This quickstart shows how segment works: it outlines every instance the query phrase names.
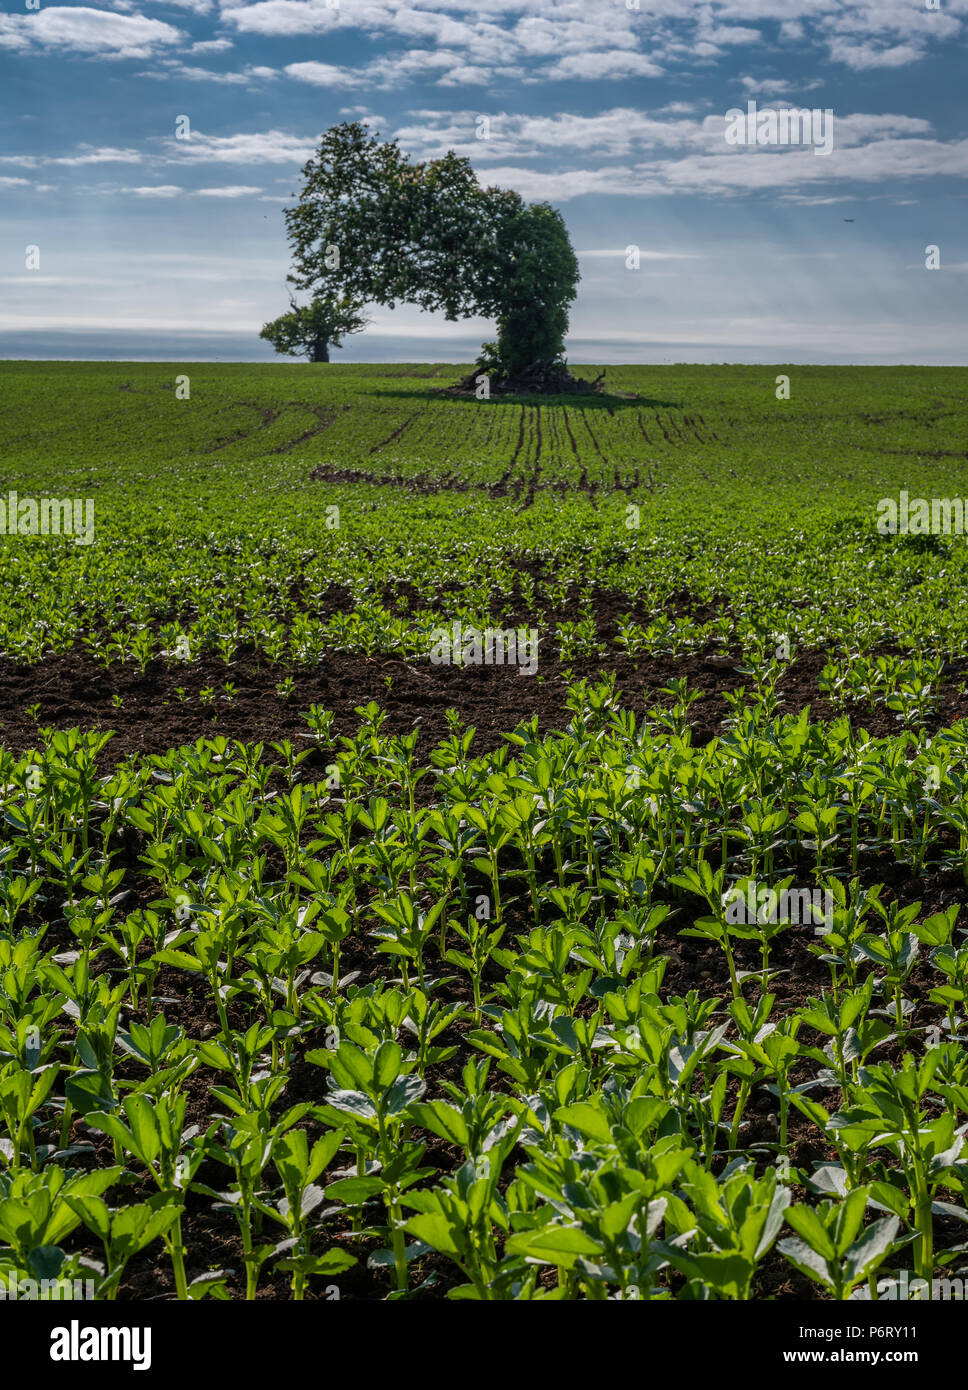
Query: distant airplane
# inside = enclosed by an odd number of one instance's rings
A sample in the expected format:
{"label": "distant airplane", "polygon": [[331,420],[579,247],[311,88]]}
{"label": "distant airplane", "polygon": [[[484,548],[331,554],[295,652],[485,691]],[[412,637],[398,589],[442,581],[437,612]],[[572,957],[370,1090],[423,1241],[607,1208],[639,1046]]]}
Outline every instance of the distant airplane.
{"label": "distant airplane", "polygon": [[849,223],[853,223],[855,219],[851,218],[846,218],[842,221]]}

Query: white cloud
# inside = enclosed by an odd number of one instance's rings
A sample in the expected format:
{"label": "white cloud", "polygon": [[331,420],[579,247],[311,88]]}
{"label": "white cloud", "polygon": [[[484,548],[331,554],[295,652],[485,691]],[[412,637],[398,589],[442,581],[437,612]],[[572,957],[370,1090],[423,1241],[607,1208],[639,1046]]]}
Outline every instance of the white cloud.
{"label": "white cloud", "polygon": [[438,80],[438,85],[445,87],[451,87],[486,86],[491,81],[492,73],[488,68],[465,64],[447,70]]}
{"label": "white cloud", "polygon": [[141,77],[157,80],[165,80],[173,77],[184,80],[229,85],[249,85],[256,79],[273,79],[278,75],[274,69],[249,65],[238,71],[219,72],[193,65],[189,65],[174,59],[164,59],[154,68],[137,74]]}
{"label": "white cloud", "polygon": [[796,96],[800,93],[811,91],[823,85],[822,80],[818,78],[807,81],[793,81],[784,79],[756,78],[749,76],[742,76],[738,80],[750,97],[766,99],[778,96]]}
{"label": "white cloud", "polygon": [[779,199],[784,202],[805,206],[822,206],[840,203],[857,201],[857,196],[852,194],[835,195],[810,194],[795,192],[779,194]]}
{"label": "white cloud", "polygon": [[740,26],[706,26],[701,23],[698,31],[703,41],[716,46],[735,44],[754,44],[760,42],[762,36],[759,30]]}
{"label": "white cloud", "polygon": [[588,81],[611,80],[633,77],[660,77],[665,69],[646,54],[617,49],[610,51],[568,55],[549,67],[541,70],[531,80],[572,80],[576,79]]}
{"label": "white cloud", "polygon": [[232,199],[260,194],[262,191],[260,187],[245,185],[229,185],[229,186],[201,188],[193,191],[193,196]]}
{"label": "white cloud", "polygon": [[[379,58],[362,67],[355,68],[311,61],[288,64],[285,69],[286,74],[295,80],[335,90],[360,87],[390,91],[413,80],[432,80],[436,75],[437,85],[446,86],[484,85],[491,80],[494,69],[462,63],[459,53],[446,50],[412,49],[404,52]],[[515,70],[502,68],[508,74]]]}
{"label": "white cloud", "polygon": [[[213,0],[157,0],[158,3],[188,10],[201,15],[205,15],[211,12],[214,7]],[[106,0],[112,9],[128,14],[136,13],[142,0]]]}
{"label": "white cloud", "polygon": [[188,50],[188,54],[206,54],[217,53],[231,50],[234,46],[231,40],[224,38],[194,42]]}
{"label": "white cloud", "polygon": [[[693,260],[704,258],[694,253],[646,250],[639,248],[639,256],[640,260],[664,261],[669,260]],[[601,259],[605,260],[620,259],[624,261],[627,255],[628,247],[618,248],[580,250],[575,253],[578,257],[584,259]]]}
{"label": "white cloud", "polygon": [[[739,194],[770,191],[785,197],[828,198],[842,191],[830,185],[851,181],[867,185],[933,177],[968,177],[968,140],[940,141],[925,118],[889,113],[853,113],[834,118],[834,149],[822,158],[809,147],[732,147],[725,144],[725,112],[703,116],[663,115],[621,106],[591,116],[567,112],[543,115],[490,112],[490,139],[476,139],[480,111],[411,111],[409,124],[390,132],[412,156],[430,159],[450,149],[471,159],[483,183],[507,183],[527,197],[561,201],[586,194],[653,195],[677,193]],[[277,164],[296,170],[315,152],[319,138],[277,130],[214,136],[195,130],[190,140],[167,138],[154,145],[155,154],[129,149],[83,146],[66,156],[25,156],[26,167],[150,163],[164,167],[215,165],[255,166]],[[236,197],[261,195],[262,188],[242,182],[204,191],[203,196]],[[545,160],[544,167],[526,168],[526,160]],[[176,187],[162,181],[138,189]],[[166,196],[148,191],[137,196]]]}
{"label": "white cloud", "polygon": [[69,166],[81,166],[105,163],[140,163],[143,157],[140,151],[133,149],[123,149],[112,147],[94,147],[83,144],[78,147],[78,152],[69,156],[45,157],[42,162],[56,165]]}
{"label": "white cloud", "polygon": [[171,163],[222,163],[245,164],[278,163],[302,165],[314,151],[319,137],[296,136],[286,132],[272,130],[261,133],[244,133],[227,136],[209,136],[194,130],[190,140],[169,139],[165,141],[166,156]]}
{"label": "white cloud", "polygon": [[120,189],[120,192],[142,198],[148,198],[167,199],[177,197],[183,193],[183,189],[176,185],[147,185]]}
{"label": "white cloud", "polygon": [[445,113],[430,111],[411,112],[422,123],[405,125],[393,131],[403,144],[422,155],[442,154],[449,148],[475,159],[486,159],[543,155],[566,149],[617,157],[648,148],[678,148],[709,145],[713,137],[710,122],[716,122],[715,139],[722,144],[724,127],[723,116],[701,120],[679,117],[663,119],[653,113],[630,107],[618,107],[587,116],[564,112],[548,115],[526,115],[502,111],[489,112],[490,137],[487,141],[475,138],[479,112],[470,109]]}
{"label": "white cloud", "polygon": [[875,115],[857,113],[834,118],[835,139],[837,147],[842,148],[868,142],[878,138],[900,138],[912,136],[931,135],[932,124],[924,118],[889,114]]}
{"label": "white cloud", "polygon": [[805,32],[804,27],[801,21],[794,19],[782,21],[780,28],[780,39],[792,42],[799,42],[804,38]]}
{"label": "white cloud", "polygon": [[69,7],[51,6],[32,13],[22,15],[0,14],[0,46],[22,51],[40,48],[121,58],[147,58],[160,46],[176,43],[183,39],[181,31],[166,23],[139,15],[123,15],[84,6]]}
{"label": "white cloud", "polygon": [[885,138],[835,149],[829,157],[817,157],[811,149],[725,149],[715,153],[697,152],[678,157],[627,164],[574,168],[548,172],[511,165],[488,169],[487,181],[514,188],[525,198],[561,202],[588,195],[654,196],[676,194],[736,195],[742,193],[772,192],[784,194],[836,183],[869,184],[935,177],[968,178],[968,139],[949,142],[915,138],[903,139]]}
{"label": "white cloud", "polygon": [[908,43],[884,46],[873,43],[854,43],[841,39],[836,39],[830,43],[830,56],[836,61],[842,62],[854,70],[867,70],[884,67],[889,68],[904,66],[921,58],[924,50],[920,45]]}
{"label": "white cloud", "polygon": [[[476,161],[545,156],[567,150],[603,158],[620,158],[662,151],[692,151],[713,155],[755,157],[777,152],[754,146],[740,151],[725,146],[725,112],[698,117],[674,116],[664,118],[658,113],[627,107],[618,107],[588,116],[564,111],[550,115],[525,115],[503,111],[489,112],[490,132],[488,140],[475,138],[479,112],[470,109],[445,113],[417,110],[408,114],[418,119],[392,132],[408,149],[427,158],[451,149]],[[933,126],[926,119],[901,115],[858,113],[834,117],[835,142],[839,149],[880,139],[931,135]]]}
{"label": "white cloud", "polygon": [[[43,315],[34,312],[22,315],[0,311],[0,331],[30,331],[49,330],[76,331],[84,333],[101,331],[120,332],[199,333],[199,317],[186,313],[183,317],[119,314],[113,316],[88,314],[67,315],[55,313]],[[230,331],[251,333],[255,315],[251,312],[243,315],[233,311],[239,301],[226,301],[206,306],[205,332]]]}
{"label": "white cloud", "polygon": [[378,127],[386,124],[386,118],[373,112],[365,105],[354,105],[356,106],[341,107],[338,115],[352,119],[365,121],[372,127]]}
{"label": "white cloud", "polygon": [[618,79],[653,76],[676,65],[704,65],[718,60],[729,47],[763,47],[777,39],[802,46],[824,44],[832,60],[857,70],[878,66],[899,66],[919,60],[932,44],[948,41],[960,32],[968,0],[943,0],[943,11],[929,11],[912,0],[798,0],[796,19],[779,18],[774,0],[642,0],[634,12],[611,0],[492,0],[476,14],[454,0],[346,0],[336,9],[326,0],[222,0],[222,19],[242,32],[271,36],[326,35],[360,32],[378,42],[397,41],[397,52],[340,72],[339,86],[362,85],[380,67],[393,66],[402,82],[414,77],[413,63],[430,43],[455,56],[451,71],[463,70],[477,84],[482,71],[494,75],[524,62],[528,81]]}
{"label": "white cloud", "polygon": [[238,5],[222,4],[222,16],[225,21],[234,24],[239,31],[269,35],[298,35],[323,32],[337,27],[341,15],[322,0],[318,4],[305,0],[256,0],[256,3]]}
{"label": "white cloud", "polygon": [[286,65],[285,71],[287,75],[297,80],[313,85],[331,88],[349,87],[360,85],[363,80],[361,73],[352,70],[318,62],[308,61]]}

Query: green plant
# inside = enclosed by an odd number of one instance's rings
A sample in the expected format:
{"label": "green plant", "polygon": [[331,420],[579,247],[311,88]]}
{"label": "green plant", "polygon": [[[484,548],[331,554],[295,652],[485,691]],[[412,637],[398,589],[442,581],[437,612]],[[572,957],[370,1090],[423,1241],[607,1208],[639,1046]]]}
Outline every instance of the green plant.
{"label": "green plant", "polygon": [[189,1297],[181,1223],[184,1195],[202,1158],[201,1148],[186,1146],[185,1115],[187,1099],[184,1095],[155,1097],[151,1102],[143,1095],[132,1095],[120,1103],[120,1115],[94,1110],[88,1116],[89,1123],[106,1133],[114,1142],[116,1155],[125,1150],[146,1169],[158,1188],[163,1204],[174,1207],[173,1220],[158,1231],[169,1254],[174,1274],[177,1297],[183,1301]]}
{"label": "green plant", "polygon": [[779,1250],[799,1271],[823,1287],[835,1300],[847,1300],[857,1285],[870,1278],[893,1248],[900,1224],[897,1216],[886,1217],[863,1226],[864,1213],[871,1194],[870,1189],[861,1187],[854,1190],[841,1201],[822,1201],[815,1208],[800,1204],[786,1208],[786,1220],[798,1236],[779,1241]]}

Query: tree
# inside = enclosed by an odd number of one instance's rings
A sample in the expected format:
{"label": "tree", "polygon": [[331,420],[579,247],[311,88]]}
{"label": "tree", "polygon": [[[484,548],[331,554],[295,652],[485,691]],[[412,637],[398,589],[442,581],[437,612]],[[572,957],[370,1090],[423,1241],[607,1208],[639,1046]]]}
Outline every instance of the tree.
{"label": "tree", "polygon": [[561,214],[546,203],[528,204],[514,191],[480,185],[469,160],[450,152],[438,159],[416,164],[392,141],[380,141],[359,121],[331,127],[302,171],[303,184],[297,205],[284,212],[293,259],[289,283],[326,300],[377,303],[392,309],[400,301],[443,313],[450,320],[479,315],[497,320],[497,342],[485,345],[480,365],[491,374],[509,378],[534,363],[562,361],[569,305],[574,300],[580,271]]}
{"label": "tree", "polygon": [[359,311],[360,306],[348,298],[324,298],[316,297],[309,305],[300,307],[290,297],[291,311],[264,325],[259,336],[270,342],[277,352],[295,356],[307,356],[311,362],[329,362],[329,345],[340,347],[342,337],[362,330],[368,322]]}
{"label": "tree", "polygon": [[568,304],[575,298],[579,267],[561,214],[546,203],[526,205],[516,193],[505,193],[497,238],[497,258],[491,302],[498,329],[497,344],[489,346],[500,369],[511,378],[535,362],[555,362],[563,356],[565,335],[568,327]]}

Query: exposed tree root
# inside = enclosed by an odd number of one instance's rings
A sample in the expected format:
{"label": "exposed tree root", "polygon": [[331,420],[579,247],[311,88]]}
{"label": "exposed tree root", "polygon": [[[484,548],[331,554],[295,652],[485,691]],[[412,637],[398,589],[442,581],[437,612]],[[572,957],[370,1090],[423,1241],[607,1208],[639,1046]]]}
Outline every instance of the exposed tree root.
{"label": "exposed tree root", "polygon": [[483,378],[487,381],[491,395],[580,394],[600,393],[603,389],[605,374],[604,370],[592,381],[573,376],[562,361],[538,361],[512,376],[489,372],[478,367],[448,390],[451,394],[476,395]]}

